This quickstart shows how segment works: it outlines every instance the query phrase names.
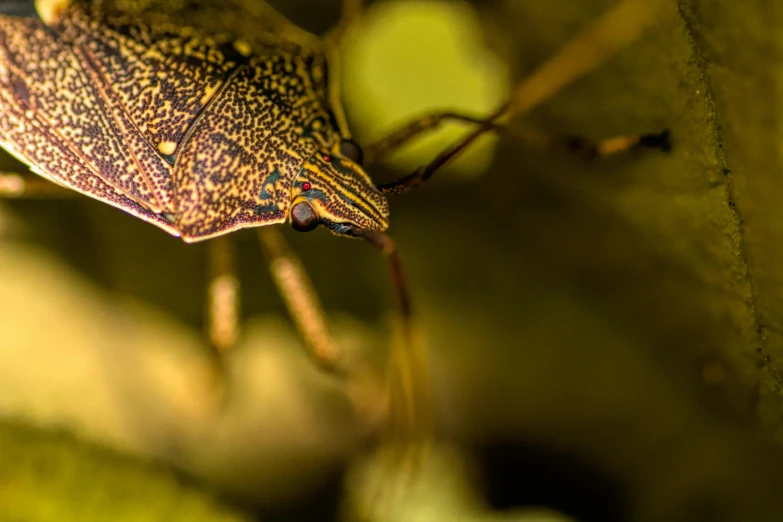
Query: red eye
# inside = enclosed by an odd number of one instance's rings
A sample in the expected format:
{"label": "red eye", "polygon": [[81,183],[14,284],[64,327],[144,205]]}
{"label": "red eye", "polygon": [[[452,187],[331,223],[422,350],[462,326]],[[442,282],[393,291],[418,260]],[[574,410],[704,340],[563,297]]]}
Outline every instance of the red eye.
{"label": "red eye", "polygon": [[329,163],[331,162],[331,156],[326,154],[325,153],[322,157],[323,161]]}
{"label": "red eye", "polygon": [[309,191],[311,188],[311,183],[307,182],[304,182],[302,185],[302,190],[305,191]]}

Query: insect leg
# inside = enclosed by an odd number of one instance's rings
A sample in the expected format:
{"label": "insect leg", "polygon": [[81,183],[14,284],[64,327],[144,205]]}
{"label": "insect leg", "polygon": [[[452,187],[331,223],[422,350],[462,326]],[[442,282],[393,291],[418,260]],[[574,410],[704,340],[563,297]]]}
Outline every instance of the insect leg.
{"label": "insect leg", "polygon": [[[239,309],[238,298],[239,284],[234,272],[234,257],[233,244],[226,238],[221,237],[209,242],[209,254],[210,278],[207,315],[208,319],[208,338],[216,353],[223,352],[235,343],[238,335],[238,317]],[[65,198],[73,196],[77,193],[38,177],[12,173],[0,173],[0,198],[12,199],[33,198]]]}
{"label": "insect leg", "polygon": [[[555,136],[531,129],[523,128],[512,128],[499,124],[492,124],[486,132],[493,131],[533,145],[567,151],[589,159],[599,158],[626,151],[636,147],[647,147],[667,150],[670,146],[668,133],[620,136],[593,142],[577,136]],[[485,118],[454,111],[439,111],[430,113],[410,121],[364,149],[364,166],[377,162],[405,145],[422,134],[436,129],[445,122],[455,122],[473,124],[481,124],[485,122]]]}
{"label": "insect leg", "polygon": [[240,299],[239,294],[240,287],[236,274],[235,257],[235,246],[232,240],[226,237],[218,237],[208,242],[208,254],[209,278],[207,304],[207,336],[214,355],[217,360],[236,343],[239,333]]}
{"label": "insect leg", "polygon": [[[589,160],[602,158],[639,148],[651,148],[667,151],[671,149],[670,134],[668,130],[659,133],[619,136],[593,142],[577,136],[555,136],[529,129],[509,128],[487,120],[476,122],[471,118],[451,113],[436,113],[431,116],[415,121],[365,150],[365,156],[374,161],[391,152],[418,134],[430,129],[427,125],[434,121],[439,123],[447,119],[485,124],[474,133],[476,137],[491,132],[498,132],[524,142],[567,152]],[[413,173],[391,183],[379,184],[378,188],[384,193],[397,195],[405,193],[419,186],[426,181],[440,168],[473,144],[474,139],[460,143],[455,147],[446,150],[427,165],[420,167]]]}
{"label": "insect leg", "polygon": [[49,181],[39,176],[7,172],[0,172],[0,199],[47,199],[52,198],[59,199],[72,197],[76,195],[74,191],[67,189]]}
{"label": "insect leg", "polygon": [[240,283],[236,275],[235,256],[235,245],[231,238],[219,237],[208,241],[207,246],[208,283],[205,316],[205,327],[211,365],[209,379],[209,383],[217,392],[215,397],[223,407],[228,403],[230,390],[226,362],[226,354],[236,343],[240,333],[239,323],[240,317]]}
{"label": "insect leg", "polygon": [[602,158],[639,148],[647,148],[656,149],[667,152],[671,149],[671,139],[669,129],[660,132],[637,135],[616,136],[593,143],[579,137],[555,138],[549,138],[547,144],[554,147],[562,148],[588,159]]}
{"label": "insect leg", "polygon": [[388,417],[390,424],[390,435],[405,448],[409,442],[424,440],[429,433],[429,403],[426,388],[426,359],[415,338],[412,326],[409,293],[397,249],[389,237],[377,232],[359,230],[353,235],[364,239],[383,251],[389,258],[399,306],[402,313],[404,339],[398,343],[400,349],[392,350],[385,387],[372,368],[356,366],[345,360],[328,330],[321,305],[302,264],[286,245],[280,232],[269,227],[260,227],[258,233],[263,247],[269,259],[272,276],[297,327],[305,340],[309,355],[323,369],[335,375],[349,379],[348,385],[354,384],[352,396],[358,411],[376,411],[379,405],[384,409],[388,403]]}
{"label": "insect leg", "polygon": [[326,325],[325,317],[321,304],[310,280],[302,264],[287,246],[281,233],[271,227],[259,227],[258,234],[263,248],[269,261],[269,267],[274,281],[296,326],[303,338],[309,354],[319,366],[330,372],[339,373],[345,369],[341,366],[340,353]]}
{"label": "insect leg", "polygon": [[[518,85],[508,102],[504,103],[469,134],[443,151],[429,164],[421,167],[411,174],[395,182],[378,186],[383,192],[391,194],[401,194],[419,186],[428,179],[441,167],[463,152],[482,135],[493,130],[526,113],[553,95],[565,86],[604,63],[619,51],[644,34],[672,11],[663,0],[626,0],[608,11],[564,46],[559,52]],[[634,138],[611,140],[602,146],[596,145],[596,151],[620,151],[634,145]],[[643,137],[636,140],[636,145],[654,145],[661,143],[658,148],[665,148],[667,133]]]}
{"label": "insect leg", "polygon": [[[415,138],[429,131],[435,130],[445,122],[457,122],[473,124],[482,124],[486,118],[453,111],[435,111],[416,118],[404,124],[379,140],[364,147],[364,166],[377,162],[405,145]],[[501,127],[497,126],[492,129],[497,130]]]}

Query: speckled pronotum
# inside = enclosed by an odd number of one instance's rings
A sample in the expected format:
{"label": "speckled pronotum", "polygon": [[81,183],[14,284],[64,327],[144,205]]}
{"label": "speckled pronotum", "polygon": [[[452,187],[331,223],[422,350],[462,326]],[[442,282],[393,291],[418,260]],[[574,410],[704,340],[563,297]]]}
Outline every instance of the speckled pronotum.
{"label": "speckled pronotum", "polygon": [[[39,0],[36,4],[41,19],[0,16],[0,144],[38,175],[57,185],[113,205],[189,243],[216,238],[210,304],[210,341],[222,349],[236,339],[236,281],[232,274],[230,248],[222,236],[243,228],[257,227],[270,258],[273,275],[312,354],[324,367],[340,371],[340,354],[329,337],[316,297],[300,264],[269,225],[288,223],[296,230],[308,231],[322,225],[336,235],[364,239],[389,256],[400,306],[407,324],[411,310],[397,249],[385,232],[389,225],[388,194],[400,194],[418,186],[472,140],[470,136],[416,172],[392,183],[377,186],[365,172],[362,159],[375,160],[447,120],[478,125],[475,134],[500,128],[501,120],[529,108],[586,70],[567,48],[557,74],[540,74],[522,85],[512,101],[490,118],[477,118],[442,110],[415,120],[366,148],[366,153],[352,140],[340,103],[334,45],[346,24],[357,17],[361,1],[344,0],[343,24],[321,39],[295,27],[265,4],[257,1],[97,0]],[[0,196],[35,196],[37,184],[30,177],[1,175]],[[596,65],[616,50],[605,41],[593,42],[583,36],[576,47]],[[634,24],[625,17],[623,35]],[[603,50],[603,57],[590,53],[590,47]],[[639,0],[622,5],[650,5]]]}

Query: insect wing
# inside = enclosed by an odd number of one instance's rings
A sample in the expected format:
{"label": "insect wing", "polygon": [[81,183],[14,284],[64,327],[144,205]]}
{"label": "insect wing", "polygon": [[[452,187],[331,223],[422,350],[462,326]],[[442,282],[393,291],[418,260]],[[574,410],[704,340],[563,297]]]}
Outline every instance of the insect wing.
{"label": "insect wing", "polygon": [[[245,59],[230,43],[219,44],[212,39],[182,28],[165,30],[138,24],[113,26],[91,19],[80,9],[72,8],[54,28],[68,43],[82,50],[110,91],[110,97],[118,102],[118,110],[127,113],[134,127],[148,145],[172,162],[187,131],[230,75]],[[170,193],[171,186],[161,184],[158,189]]]}
{"label": "insect wing", "polygon": [[117,122],[112,119],[110,109],[91,83],[91,79],[73,50],[62,44],[53,32],[37,20],[0,16],[0,144],[21,160],[33,167],[35,172],[55,182],[120,208],[176,234],[168,222],[158,214],[160,210],[151,186],[140,169],[130,148],[121,140]]}

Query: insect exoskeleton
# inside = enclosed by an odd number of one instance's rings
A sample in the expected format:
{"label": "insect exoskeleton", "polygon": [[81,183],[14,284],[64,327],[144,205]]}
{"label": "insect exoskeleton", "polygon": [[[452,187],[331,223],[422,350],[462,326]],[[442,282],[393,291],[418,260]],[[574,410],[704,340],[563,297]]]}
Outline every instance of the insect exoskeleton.
{"label": "insect exoskeleton", "polygon": [[[147,22],[103,12],[102,3],[89,0],[39,0],[42,21],[8,17],[0,19],[0,143],[48,180],[118,207],[192,243],[244,228],[290,222],[299,230],[322,224],[337,234],[356,226],[381,231],[388,226],[388,204],[355,160],[362,155],[335,117],[342,111],[330,101],[327,52],[317,39],[308,41],[298,33],[285,31],[237,36],[228,32],[174,25],[163,16]],[[298,195],[302,203],[292,213],[292,197],[306,181],[313,188]]]}
{"label": "insect exoskeleton", "polygon": [[387,199],[376,187],[368,175],[351,159],[327,152],[315,152],[305,164],[292,187],[292,204],[290,214],[290,221],[294,229],[301,231],[310,231],[320,224],[339,235],[350,235],[351,230],[358,229],[387,230],[389,223],[389,212]]}

